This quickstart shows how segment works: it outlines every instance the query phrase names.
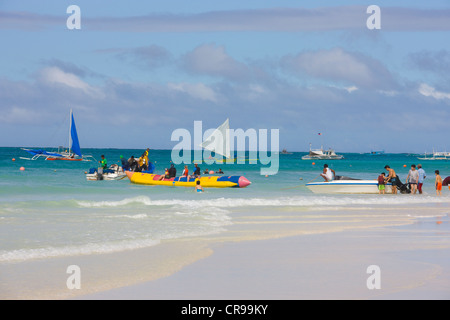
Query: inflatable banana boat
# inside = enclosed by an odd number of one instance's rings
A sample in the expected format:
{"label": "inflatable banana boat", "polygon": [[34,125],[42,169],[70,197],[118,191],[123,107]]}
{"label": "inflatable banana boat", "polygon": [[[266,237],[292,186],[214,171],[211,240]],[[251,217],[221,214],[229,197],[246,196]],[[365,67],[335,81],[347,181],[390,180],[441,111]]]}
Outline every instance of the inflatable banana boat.
{"label": "inflatable banana boat", "polygon": [[126,173],[131,182],[136,184],[153,185],[178,186],[189,187],[196,187],[196,181],[199,180],[202,187],[205,188],[211,187],[222,188],[230,187],[243,188],[251,184],[251,182],[243,176],[203,176],[196,179],[192,178],[187,181],[187,177],[177,177],[169,179],[165,178],[161,180],[161,175],[137,172],[126,171]]}

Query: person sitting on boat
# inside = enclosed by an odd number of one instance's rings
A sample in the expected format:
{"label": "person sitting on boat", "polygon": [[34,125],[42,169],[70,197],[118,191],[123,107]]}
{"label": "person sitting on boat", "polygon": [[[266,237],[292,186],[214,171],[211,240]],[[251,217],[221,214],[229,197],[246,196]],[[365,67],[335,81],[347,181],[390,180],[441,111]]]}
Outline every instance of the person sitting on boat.
{"label": "person sitting on boat", "polygon": [[174,164],[171,164],[171,165],[168,171],[168,178],[175,178],[176,176],[176,167],[175,169]]}
{"label": "person sitting on boat", "polygon": [[215,172],[219,174],[224,174],[224,173],[221,168],[217,171]]}
{"label": "person sitting on boat", "polygon": [[135,158],[133,157],[135,156],[131,156],[128,160],[128,164],[130,169],[130,171],[137,171],[138,167],[138,164]]}
{"label": "person sitting on boat", "polygon": [[200,177],[201,174],[200,169],[200,168],[196,162],[193,174],[193,176],[191,177],[196,178]]}
{"label": "person sitting on boat", "polygon": [[384,168],[389,172],[388,176],[386,178],[386,182],[391,182],[392,184],[392,192],[393,194],[397,194],[397,181],[398,179],[396,174],[394,170],[392,169],[387,165]]}
{"label": "person sitting on boat", "polygon": [[208,174],[209,172],[209,170],[207,169],[205,169],[204,174]]}
{"label": "person sitting on boat", "polygon": [[138,162],[140,170],[143,171],[148,170],[148,158],[144,152],[139,159]]}
{"label": "person sitting on boat", "polygon": [[120,154],[120,159],[123,171],[129,170],[130,168],[130,166],[127,160],[121,155]]}
{"label": "person sitting on boat", "polygon": [[190,178],[189,174],[188,174],[189,172],[188,167],[186,164],[183,170],[182,175],[184,177],[186,177],[186,181],[189,182]]}
{"label": "person sitting on boat", "polygon": [[324,178],[325,182],[328,182],[333,180],[336,174],[334,170],[330,168],[329,168],[327,164],[324,164],[324,166],[323,173],[319,175],[322,176]]}
{"label": "person sitting on boat", "polygon": [[160,175],[159,179],[157,180],[161,181],[164,181],[164,179],[168,179],[169,177],[169,171],[166,167],[165,170],[165,171],[164,175]]}
{"label": "person sitting on boat", "polygon": [[101,155],[101,160],[99,161],[100,165],[101,168],[105,170],[107,169],[107,161],[104,155]]}

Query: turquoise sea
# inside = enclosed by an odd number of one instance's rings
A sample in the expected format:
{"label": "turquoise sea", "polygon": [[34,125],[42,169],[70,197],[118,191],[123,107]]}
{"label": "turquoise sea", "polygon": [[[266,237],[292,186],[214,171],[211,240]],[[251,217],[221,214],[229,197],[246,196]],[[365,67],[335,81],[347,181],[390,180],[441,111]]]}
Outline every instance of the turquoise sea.
{"label": "turquoise sea", "polygon": [[[326,161],[314,161],[300,160],[305,153],[279,154],[280,166],[278,174],[267,177],[260,175],[260,164],[226,164],[200,165],[201,169],[217,170],[221,168],[227,175],[244,175],[253,183],[245,189],[229,188],[212,188],[201,194],[194,193],[192,188],[132,185],[127,178],[119,181],[87,181],[84,172],[98,165],[94,162],[73,162],[37,160],[33,161],[21,160],[20,156],[27,157],[27,153],[18,148],[0,148],[0,262],[76,253],[105,252],[155,244],[162,239],[219,232],[234,220],[228,209],[247,210],[256,206],[269,207],[275,210],[279,207],[292,206],[306,207],[363,204],[398,204],[417,201],[429,202],[440,201],[434,194],[434,170],[439,169],[443,177],[450,175],[450,161],[424,161],[423,166],[428,176],[424,185],[425,194],[421,196],[401,195],[393,197],[381,197],[370,195],[352,195],[336,196],[312,194],[303,184],[317,177]],[[327,162],[338,174],[363,179],[376,179],[387,163],[396,170],[403,183],[411,164],[418,164],[417,155],[398,154],[371,155],[367,154],[344,154],[345,159]],[[109,164],[118,163],[119,157],[139,156],[144,150],[94,149],[85,149],[83,153],[93,155],[96,159],[105,154]],[[162,173],[170,164],[171,150],[150,150],[150,160],[156,165],[156,173]],[[182,171],[183,165],[178,165],[178,174]],[[448,193],[444,188],[444,198],[448,199]]]}
{"label": "turquoise sea", "polygon": [[[443,178],[450,175],[450,161],[423,161],[422,165],[427,173],[423,195],[321,195],[311,193],[303,184],[316,178],[323,168],[324,161],[312,161],[300,160],[305,153],[279,154],[279,171],[276,175],[266,176],[260,174],[260,164],[200,164],[201,171],[222,169],[226,175],[243,175],[253,183],[245,188],[211,188],[202,193],[196,193],[192,188],[133,185],[127,178],[117,181],[86,181],[85,172],[98,164],[94,162],[36,161],[21,160],[29,155],[19,148],[0,148],[0,267],[28,262],[70,257],[98,256],[158,246],[163,242],[210,236],[226,236],[229,230],[240,231],[234,234],[234,240],[319,232],[329,232],[341,229],[370,227],[412,223],[421,219],[448,219],[450,199],[450,192],[446,187],[441,197],[435,196],[434,183],[434,170],[439,169]],[[420,163],[415,154],[389,154],[377,155],[344,153],[345,159],[325,162],[340,175],[365,179],[376,179],[386,164],[395,169],[403,183],[411,165]],[[106,156],[109,165],[118,162],[120,155],[139,157],[144,150],[96,149],[84,149],[83,153],[99,159],[102,154]],[[171,150],[150,150],[150,160],[156,165],[156,173],[162,173],[170,164]],[[177,165],[177,170],[180,174],[184,165]],[[191,171],[194,165],[188,164]]]}

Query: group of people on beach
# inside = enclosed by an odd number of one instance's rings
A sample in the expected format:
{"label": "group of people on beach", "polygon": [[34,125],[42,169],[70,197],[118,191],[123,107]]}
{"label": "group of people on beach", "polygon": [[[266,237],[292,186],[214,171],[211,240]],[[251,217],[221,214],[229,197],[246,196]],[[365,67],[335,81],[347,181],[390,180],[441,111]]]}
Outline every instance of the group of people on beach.
{"label": "group of people on beach", "polygon": [[[415,194],[419,191],[419,195],[423,193],[423,183],[427,176],[426,173],[421,164],[416,165],[412,164],[407,176],[406,181],[407,186],[409,186],[410,193]],[[389,173],[382,172],[378,177],[378,186],[379,194],[385,194],[386,183],[391,183],[392,194],[397,194],[398,188],[404,186],[400,181],[394,169],[390,168],[387,164],[384,168]],[[443,180],[439,170],[435,170],[435,187],[437,195],[442,195],[442,186],[449,186],[450,191],[450,175]],[[320,175],[324,178],[325,181],[330,181],[334,179],[337,173],[326,164],[325,163],[323,171]]]}
{"label": "group of people on beach", "polygon": [[[427,177],[426,173],[421,164],[416,165],[412,164],[406,179],[406,183],[409,187],[410,193],[415,194],[418,192],[422,195],[423,191],[422,189],[424,181]],[[392,193],[395,194],[397,193],[400,182],[395,170],[386,165],[384,168],[388,171],[388,176],[383,171],[378,178],[378,186],[380,195],[385,193],[385,186],[389,181],[392,185]],[[442,195],[442,186],[448,186],[450,181],[450,176],[444,179],[440,175],[440,171],[435,169],[435,187],[437,195]]]}

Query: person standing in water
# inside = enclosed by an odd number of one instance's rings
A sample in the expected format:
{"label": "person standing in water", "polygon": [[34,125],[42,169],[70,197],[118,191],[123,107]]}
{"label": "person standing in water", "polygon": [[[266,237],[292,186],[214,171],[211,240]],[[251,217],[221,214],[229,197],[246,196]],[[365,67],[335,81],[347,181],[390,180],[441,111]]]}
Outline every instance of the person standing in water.
{"label": "person standing in water", "polygon": [[436,170],[435,173],[436,177],[435,182],[436,190],[436,194],[439,195],[437,196],[442,195],[442,185],[443,181],[439,171],[440,170]]}
{"label": "person standing in water", "polygon": [[392,194],[397,194],[397,176],[394,170],[392,169],[387,165],[384,168],[389,172],[388,176],[386,178],[386,182],[391,182],[392,184]]}
{"label": "person standing in water", "polygon": [[417,190],[417,186],[419,178],[419,173],[417,169],[416,171],[416,167],[413,163],[413,165],[411,165],[411,168],[407,176],[406,181],[409,182],[411,190],[411,193],[416,194]]}
{"label": "person standing in water", "polygon": [[418,164],[418,170],[419,176],[417,188],[419,192],[419,194],[422,194],[422,188],[424,181],[424,180],[426,177],[426,173],[424,169],[423,169],[421,164]]}

